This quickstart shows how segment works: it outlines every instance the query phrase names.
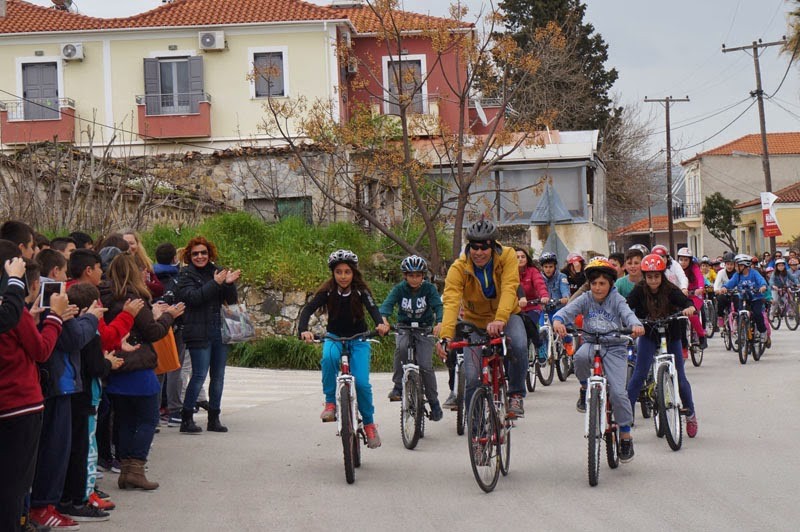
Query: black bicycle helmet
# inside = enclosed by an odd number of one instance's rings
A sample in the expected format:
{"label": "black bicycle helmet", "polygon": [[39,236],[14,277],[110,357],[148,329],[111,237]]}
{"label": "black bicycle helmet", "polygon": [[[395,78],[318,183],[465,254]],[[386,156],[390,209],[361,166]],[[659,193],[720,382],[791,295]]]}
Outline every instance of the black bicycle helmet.
{"label": "black bicycle helmet", "polygon": [[401,272],[405,273],[416,272],[426,272],[428,268],[425,259],[416,255],[412,255],[405,258],[401,263]]}
{"label": "black bicycle helmet", "polygon": [[722,258],[723,262],[734,262],[735,258],[735,256],[733,252],[728,251],[724,253],[723,252]]}
{"label": "black bicycle helmet", "polygon": [[551,252],[545,252],[540,255],[539,262],[542,265],[549,263],[557,264],[558,260],[556,254]]}
{"label": "black bicycle helmet", "polygon": [[495,241],[499,238],[499,232],[496,225],[491,220],[480,220],[475,222],[467,229],[466,236],[469,241],[473,241],[482,242],[490,240]]}
{"label": "black bicycle helmet", "polygon": [[328,266],[332,271],[335,267],[335,266],[341,263],[346,263],[354,267],[358,267],[358,258],[356,254],[349,250],[344,249],[340,249],[330,254],[328,261]]}

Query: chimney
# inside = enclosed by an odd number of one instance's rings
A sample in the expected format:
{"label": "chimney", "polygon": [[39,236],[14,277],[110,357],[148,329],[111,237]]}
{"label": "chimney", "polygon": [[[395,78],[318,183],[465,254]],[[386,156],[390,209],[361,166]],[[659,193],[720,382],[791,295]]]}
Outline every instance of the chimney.
{"label": "chimney", "polygon": [[0,17],[5,17],[6,13],[6,0],[0,0]]}

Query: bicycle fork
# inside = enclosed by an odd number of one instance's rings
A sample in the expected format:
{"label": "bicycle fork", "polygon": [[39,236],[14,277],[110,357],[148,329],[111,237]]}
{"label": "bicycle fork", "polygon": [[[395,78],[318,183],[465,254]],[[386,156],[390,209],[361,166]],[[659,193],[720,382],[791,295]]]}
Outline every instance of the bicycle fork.
{"label": "bicycle fork", "polygon": [[[408,377],[412,372],[420,376],[420,370],[418,364],[409,363],[403,364],[403,372],[402,385],[404,392],[405,392],[408,381]],[[407,394],[403,392],[402,397],[402,408],[405,410],[409,408]]]}
{"label": "bicycle fork", "polygon": [[[344,386],[348,386],[350,390],[351,407],[350,417],[354,426],[354,430],[360,431],[360,419],[358,416],[357,396],[355,388],[355,377],[348,373],[346,374],[340,374],[337,378],[336,396],[337,430],[337,435],[340,435],[342,430],[342,419],[341,410],[342,406],[341,397],[341,391]],[[349,368],[349,361],[347,355],[343,355],[341,361],[342,367],[346,372]]]}
{"label": "bicycle fork", "polygon": [[678,378],[677,372],[675,368],[674,355],[669,353],[662,352],[662,354],[658,355],[654,358],[654,375],[657,379],[657,371],[662,365],[666,365],[669,374],[673,384],[674,395],[671,399],[677,406],[680,411],[683,407],[680,396]]}
{"label": "bicycle fork", "polygon": [[[600,435],[604,434],[607,428],[607,417],[606,413],[607,403],[607,381],[605,377],[601,375],[593,375],[588,380],[586,391],[586,404],[591,406],[591,400],[596,388],[598,388],[600,403]],[[587,408],[585,419],[585,437],[590,437],[589,430],[590,417],[591,413],[590,408]]]}

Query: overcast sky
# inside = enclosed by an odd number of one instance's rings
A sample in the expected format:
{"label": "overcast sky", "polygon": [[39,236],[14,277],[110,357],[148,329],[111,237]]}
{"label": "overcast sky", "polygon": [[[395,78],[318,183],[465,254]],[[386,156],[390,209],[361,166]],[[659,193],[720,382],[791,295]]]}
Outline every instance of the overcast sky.
{"label": "overcast sky", "polygon": [[[677,159],[686,158],[744,135],[759,132],[757,105],[744,112],[750,102],[749,91],[756,89],[752,56],[743,51],[722,54],[721,43],[734,47],[749,44],[758,39],[768,42],[779,40],[786,31],[786,17],[790,7],[786,0],[673,0],[667,3],[648,0],[584,0],[588,6],[586,19],[591,22],[609,45],[608,67],[616,67],[620,76],[613,89],[624,105],[640,102],[646,97],[655,98],[690,96],[690,103],[674,103],[671,108],[673,150],[678,150]],[[786,73],[786,79],[779,91],[765,106],[768,132],[800,131],[800,68],[794,67],[787,72],[789,56],[778,52],[778,46],[762,50],[761,65],[763,88],[767,95],[773,94]],[[151,9],[161,4],[161,0],[74,0],[81,13],[93,16],[126,16]],[[659,104],[640,104],[645,117],[650,112],[656,131],[652,144],[654,152],[664,146],[664,112]],[[404,0],[404,9],[446,17],[449,2],[445,0]],[[477,15],[485,0],[462,0]],[[37,4],[50,6],[50,0],[32,0]],[[319,4],[328,4],[329,0],[312,0]]]}

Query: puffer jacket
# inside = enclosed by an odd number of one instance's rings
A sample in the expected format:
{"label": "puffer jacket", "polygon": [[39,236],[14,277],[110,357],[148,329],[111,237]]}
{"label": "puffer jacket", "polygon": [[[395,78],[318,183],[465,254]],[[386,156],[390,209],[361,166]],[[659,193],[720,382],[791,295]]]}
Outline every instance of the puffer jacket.
{"label": "puffer jacket", "polygon": [[518,262],[514,248],[497,245],[492,255],[493,266],[492,271],[497,297],[489,299],[485,296],[480,283],[475,274],[474,265],[467,255],[463,254],[452,264],[447,273],[443,295],[444,314],[440,338],[450,338],[454,336],[459,310],[463,308],[463,320],[482,328],[492,321],[498,320],[507,323],[511,315],[519,313],[519,308],[517,290],[520,284]]}
{"label": "puffer jacket", "polygon": [[183,339],[187,348],[203,348],[209,346],[209,330],[220,329],[220,309],[223,304],[237,304],[238,298],[235,284],[219,284],[214,281],[214,273],[222,269],[209,262],[202,270],[191,264],[182,269],[177,282],[176,296],[177,300],[185,303],[186,309],[183,318]]}

